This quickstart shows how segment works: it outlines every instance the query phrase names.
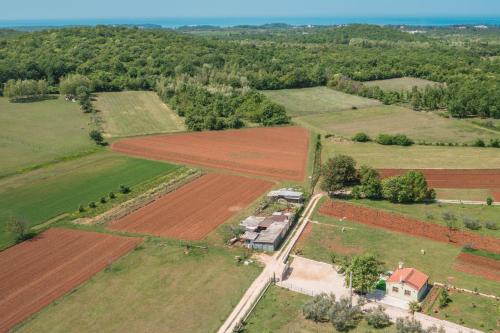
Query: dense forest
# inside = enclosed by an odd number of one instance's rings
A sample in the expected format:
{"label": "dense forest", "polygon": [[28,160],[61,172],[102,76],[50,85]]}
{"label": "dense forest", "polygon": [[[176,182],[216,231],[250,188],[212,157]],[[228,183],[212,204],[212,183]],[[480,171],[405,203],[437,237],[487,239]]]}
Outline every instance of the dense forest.
{"label": "dense forest", "polygon": [[[422,102],[421,108],[448,107],[452,116],[463,117],[477,115],[485,117],[500,117],[500,30],[492,27],[481,40],[481,31],[468,32],[460,41],[455,34],[452,42],[439,30],[423,34],[410,34],[399,29],[360,25],[314,28],[273,25],[265,27],[208,28],[204,29],[185,28],[174,30],[103,26],[53,29],[30,32],[17,32],[5,30],[0,34],[0,85],[17,79],[44,80],[56,92],[60,79],[76,72],[89,78],[95,91],[112,91],[128,89],[155,90],[181,114],[185,116],[190,129],[213,129],[242,126],[242,119],[267,125],[278,124],[288,121],[282,110],[255,90],[308,87],[330,84],[340,75],[354,82],[410,76],[446,83],[444,90],[423,95],[437,100]],[[380,96],[390,104],[399,96]],[[411,101],[412,94],[403,97]],[[257,108],[252,113],[248,105]]]}

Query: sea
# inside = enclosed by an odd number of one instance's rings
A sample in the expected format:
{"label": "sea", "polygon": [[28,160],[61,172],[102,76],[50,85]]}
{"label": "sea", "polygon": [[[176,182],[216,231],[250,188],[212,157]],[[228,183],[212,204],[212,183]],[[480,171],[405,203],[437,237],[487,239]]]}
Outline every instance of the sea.
{"label": "sea", "polygon": [[402,17],[397,17],[221,17],[163,18],[120,18],[78,19],[54,19],[32,20],[0,20],[0,28],[37,27],[87,26],[104,25],[149,25],[160,26],[166,28],[176,28],[186,26],[211,26],[226,27],[246,25],[253,25],[255,26],[269,24],[280,23],[296,26],[324,26],[361,23],[364,24],[387,25],[426,26],[480,25],[500,26],[500,17],[440,17],[436,16],[424,17]]}

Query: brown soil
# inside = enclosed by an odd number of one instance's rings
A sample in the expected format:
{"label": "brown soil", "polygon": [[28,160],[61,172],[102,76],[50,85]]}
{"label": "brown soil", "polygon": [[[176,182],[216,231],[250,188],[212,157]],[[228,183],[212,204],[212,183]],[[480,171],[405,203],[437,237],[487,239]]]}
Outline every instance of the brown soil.
{"label": "brown soil", "polygon": [[455,230],[450,233],[446,227],[435,224],[422,221],[397,214],[344,202],[328,200],[322,206],[319,212],[324,215],[333,216],[339,218],[345,218],[350,221],[356,222],[389,230],[426,238],[437,241],[449,243],[459,246],[471,244],[476,248],[496,253],[500,253],[500,241],[496,238],[484,236],[466,231]]}
{"label": "brown soil", "polygon": [[147,234],[191,240],[201,240],[219,225],[238,212],[241,207],[246,207],[272,186],[272,182],[231,175],[209,174],[199,178],[175,191],[170,193],[124,217],[112,223],[109,227],[110,229],[143,234]]}
{"label": "brown soil", "polygon": [[117,259],[133,249],[143,239],[137,238],[128,238],[98,233],[56,228],[44,232],[33,239],[10,248],[0,253],[0,312],[0,332],[5,332],[82,283]]}
{"label": "brown soil", "polygon": [[500,281],[500,261],[493,259],[475,255],[468,253],[461,253],[457,258],[457,260],[454,266],[454,269],[471,274],[479,276],[495,281]]}
{"label": "brown soil", "polygon": [[[500,169],[422,169],[416,170],[423,172],[429,185],[430,186],[436,188],[463,188],[486,189],[500,189]],[[380,173],[383,178],[403,174],[409,170],[403,169],[380,169]]]}
{"label": "brown soil", "polygon": [[495,202],[500,202],[500,190],[496,190],[492,191],[492,196]]}
{"label": "brown soil", "polygon": [[308,131],[300,127],[277,127],[275,128],[260,128],[237,130],[218,131],[151,136],[119,140],[112,145],[112,150],[132,155],[154,159],[170,161],[212,168],[218,168],[276,178],[301,181],[305,179],[309,136]]}
{"label": "brown soil", "polygon": [[304,229],[297,242],[295,246],[296,249],[303,249],[303,248],[305,245],[312,232],[312,224],[310,223],[308,223]]}

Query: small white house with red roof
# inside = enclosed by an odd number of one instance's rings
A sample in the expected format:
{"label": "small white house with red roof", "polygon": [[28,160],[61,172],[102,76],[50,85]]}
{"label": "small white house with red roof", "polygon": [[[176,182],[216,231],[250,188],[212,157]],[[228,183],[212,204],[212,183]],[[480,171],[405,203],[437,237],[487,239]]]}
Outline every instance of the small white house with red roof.
{"label": "small white house with red roof", "polygon": [[429,277],[425,274],[413,268],[403,268],[402,265],[395,271],[393,273],[386,282],[386,286],[387,294],[409,302],[414,301],[421,301],[427,294],[429,287],[428,283]]}

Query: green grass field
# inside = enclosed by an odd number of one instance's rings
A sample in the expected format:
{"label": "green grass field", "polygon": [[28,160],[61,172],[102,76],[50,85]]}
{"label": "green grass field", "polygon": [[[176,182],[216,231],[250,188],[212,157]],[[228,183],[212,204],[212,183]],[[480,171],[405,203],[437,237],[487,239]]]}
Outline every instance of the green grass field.
{"label": "green grass field", "polygon": [[10,103],[7,98],[0,98],[0,177],[11,174],[23,169],[46,163],[90,150],[95,150],[96,146],[88,137],[90,116],[82,113],[77,103],[68,102],[61,98],[50,99],[31,103]]}
{"label": "green grass field", "polygon": [[[438,318],[454,322],[469,327],[475,328],[487,332],[497,332],[499,327],[497,321],[500,316],[500,304],[498,300],[485,298],[484,297],[467,293],[455,293],[450,294],[451,302],[444,308],[440,309],[437,301],[433,308],[430,314]],[[433,311],[437,309],[437,313]]]}
{"label": "green grass field", "polygon": [[418,78],[406,77],[398,78],[382,80],[378,80],[363,82],[364,85],[369,86],[379,86],[382,90],[391,91],[396,91],[411,90],[415,85],[419,88],[424,88],[428,85],[434,86],[440,84],[435,82],[423,79]]}
{"label": "green grass field", "polygon": [[184,130],[184,124],[180,117],[159,99],[159,98],[154,92],[140,91],[126,91],[124,92],[108,92],[98,94],[95,104],[95,108],[102,113],[100,113],[103,123],[105,134],[110,137],[119,137],[141,135],[160,133],[175,132]]}
{"label": "green grass field", "polygon": [[354,110],[350,110],[312,115],[296,118],[296,122],[324,134],[330,134],[350,138],[359,132],[364,132],[374,139],[379,133],[395,134],[402,133],[417,141],[453,143],[471,143],[479,137],[488,142],[490,138],[500,138],[500,134],[494,131],[480,127],[469,122],[462,120],[444,118],[432,112],[419,112],[397,106],[378,106]]}
{"label": "green grass field", "polygon": [[377,168],[441,168],[458,169],[462,168],[481,169],[486,169],[490,168],[495,169],[500,166],[500,149],[490,148],[460,147],[430,146],[423,146],[415,145],[410,147],[390,146],[385,146],[374,143],[337,142],[331,139],[327,139],[323,141],[323,160],[338,154],[344,154],[349,155],[355,159],[359,165],[365,164]]}
{"label": "green grass field", "polygon": [[[357,204],[400,214],[439,225],[446,226],[446,222],[443,218],[443,213],[448,213],[452,214],[457,218],[456,225],[459,230],[464,230],[477,233],[484,235],[500,238],[500,230],[491,230],[484,227],[486,221],[496,222],[500,229],[500,206],[472,205],[446,204],[433,203],[423,204],[396,204],[383,200],[378,201],[370,200],[350,200],[349,203]],[[463,223],[463,218],[469,218],[478,220],[482,225],[481,229],[474,231],[467,229]]]}
{"label": "green grass field", "polygon": [[[302,255],[311,259],[327,262],[331,262],[331,254],[335,253],[341,256],[369,252],[375,254],[384,264],[387,269],[394,269],[400,261],[404,262],[406,267],[414,267],[429,275],[432,281],[452,284],[456,286],[472,290],[476,288],[482,292],[500,295],[500,287],[498,283],[472,275],[454,270],[453,267],[455,259],[461,251],[461,247],[456,247],[448,244],[411,236],[405,234],[393,232],[348,221],[340,221],[331,217],[326,217],[316,213],[313,219],[322,224],[312,224],[312,231],[306,241],[298,244],[297,249],[302,249]],[[425,250],[425,255],[421,254],[421,249]]]}
{"label": "green grass field", "polygon": [[[312,298],[309,296],[290,291],[277,286],[271,286],[256,307],[248,319],[245,332],[251,333],[292,332],[333,333],[337,332],[330,323],[315,323],[304,318],[302,314],[302,306]],[[385,332],[389,333],[396,332],[394,325],[383,329],[375,329],[369,326],[365,321],[361,321],[355,329],[349,331],[350,333]]]}
{"label": "green grass field", "polygon": [[487,197],[491,197],[492,195],[491,191],[486,189],[436,189],[436,195],[438,199],[457,200],[481,201],[485,202]]}
{"label": "green grass field", "polygon": [[87,205],[90,201],[97,201],[111,191],[117,192],[121,184],[132,186],[133,191],[135,185],[149,181],[155,177],[173,172],[180,167],[164,163],[131,158],[113,153],[101,152],[77,160],[61,163],[28,173],[0,179],[0,249],[12,244],[14,237],[5,230],[6,224],[13,218],[19,218],[25,220],[29,226],[33,226],[66,212],[72,212],[78,209],[79,204]]}
{"label": "green grass field", "polygon": [[314,88],[291,89],[262,91],[263,93],[274,101],[284,106],[289,114],[293,117],[315,114],[332,112],[349,109],[354,107],[361,108],[380,105],[379,101],[348,94],[325,87],[316,87]]}
{"label": "green grass field", "polygon": [[224,248],[211,247],[206,251],[194,248],[189,254],[184,254],[184,247],[173,241],[169,242],[151,238],[136,250],[125,256],[69,294],[45,308],[28,320],[14,331],[19,332],[215,332],[227,317],[261,269],[254,264],[247,266],[236,264],[234,259],[241,251]]}

